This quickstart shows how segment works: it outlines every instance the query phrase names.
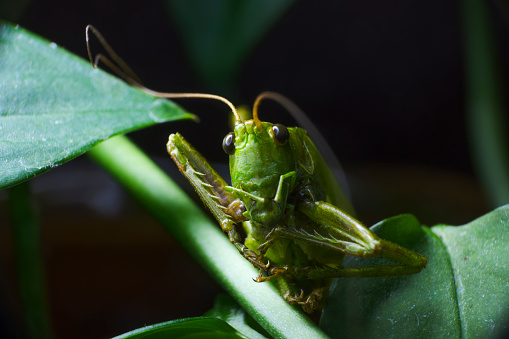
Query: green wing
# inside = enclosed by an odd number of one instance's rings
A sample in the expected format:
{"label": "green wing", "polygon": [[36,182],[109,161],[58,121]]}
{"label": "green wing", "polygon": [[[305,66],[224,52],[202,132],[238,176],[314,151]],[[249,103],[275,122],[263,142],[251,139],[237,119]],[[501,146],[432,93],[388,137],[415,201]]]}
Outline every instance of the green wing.
{"label": "green wing", "polygon": [[339,184],[328,167],[326,163],[312,141],[307,135],[306,130],[297,127],[295,128],[289,128],[290,132],[292,147],[296,158],[303,164],[307,171],[312,173],[318,180],[321,190],[326,194],[326,202],[334,205],[350,215],[356,215],[353,207]]}

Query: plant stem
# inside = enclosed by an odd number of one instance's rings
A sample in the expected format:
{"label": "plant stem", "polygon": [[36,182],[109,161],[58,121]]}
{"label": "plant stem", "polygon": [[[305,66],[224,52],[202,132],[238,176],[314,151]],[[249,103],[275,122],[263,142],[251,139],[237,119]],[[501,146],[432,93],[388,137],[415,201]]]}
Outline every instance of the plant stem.
{"label": "plant stem", "polygon": [[19,289],[23,308],[27,334],[31,338],[53,338],[53,333],[51,327],[49,305],[46,289],[46,284],[43,263],[41,256],[40,239],[40,229],[35,209],[32,203],[28,183],[23,183],[9,189],[9,208],[12,225],[12,230],[16,259]]}
{"label": "plant stem", "polygon": [[485,190],[493,205],[500,206],[509,202],[509,142],[507,136],[509,126],[506,119],[507,111],[503,91],[504,87],[500,78],[502,70],[496,54],[495,37],[486,1],[478,0],[463,0],[462,4],[464,31],[464,41],[466,64],[468,121],[474,162]]}
{"label": "plant stem", "polygon": [[243,258],[220,230],[218,225],[212,222],[169,177],[140,150],[124,136],[118,136],[100,144],[92,149],[89,153],[92,158],[112,175],[152,214],[156,217],[172,235],[232,296],[259,324],[275,337],[297,338],[296,337],[322,338],[327,336],[304,315],[286,303],[271,284],[255,282],[251,279],[257,275],[257,271]]}

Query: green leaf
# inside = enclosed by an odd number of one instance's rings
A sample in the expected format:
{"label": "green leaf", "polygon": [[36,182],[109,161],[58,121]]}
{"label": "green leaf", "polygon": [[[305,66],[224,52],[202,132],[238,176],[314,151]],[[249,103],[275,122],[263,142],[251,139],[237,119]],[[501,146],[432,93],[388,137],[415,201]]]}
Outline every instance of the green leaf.
{"label": "green leaf", "polygon": [[[409,276],[382,278],[336,279],[331,289],[331,293],[321,320],[321,328],[333,338],[372,337],[467,337],[493,337],[508,327],[509,283],[509,257],[506,252],[509,247],[509,205],[498,209],[466,225],[458,227],[441,225],[429,229],[422,226],[413,216],[405,215],[387,219],[374,227],[376,233],[384,238],[401,244],[427,256],[429,265],[420,273]],[[358,266],[369,265],[369,261],[353,259],[351,264]]]}
{"label": "green leaf", "polygon": [[157,324],[137,329],[116,337],[113,339],[123,339],[127,338],[138,339],[142,338],[146,339],[187,338],[185,339],[197,338],[215,338],[219,339],[224,338],[248,338],[238,332],[226,322],[216,318],[198,317],[194,318],[181,319]]}
{"label": "green leaf", "polygon": [[225,91],[229,90],[238,71],[246,57],[254,48],[268,30],[294,1],[290,0],[246,0],[242,1],[230,0],[209,1],[205,0],[166,0],[169,12],[183,37],[183,41],[190,59],[196,69],[197,73],[208,86]]}
{"label": "green leaf", "polygon": [[[225,321],[238,331],[242,333],[247,337],[253,339],[270,337],[252,318],[229,296],[225,294],[221,294],[216,297],[214,308],[206,313],[205,316],[217,318]],[[260,334],[264,332],[264,335]]]}
{"label": "green leaf", "polygon": [[188,118],[192,116],[170,101],[152,97],[93,67],[84,60],[47,41],[16,26],[0,22],[0,155],[0,189],[7,187],[31,178],[83,153],[99,142],[107,139],[111,136],[165,121]]}

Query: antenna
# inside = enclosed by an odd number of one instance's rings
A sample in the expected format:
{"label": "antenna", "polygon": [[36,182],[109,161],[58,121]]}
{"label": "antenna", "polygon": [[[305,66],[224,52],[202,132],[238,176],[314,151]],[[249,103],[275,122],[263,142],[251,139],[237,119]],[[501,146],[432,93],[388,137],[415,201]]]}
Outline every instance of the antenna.
{"label": "antenna", "polygon": [[277,102],[284,107],[297,122],[298,124],[306,129],[309,136],[313,141],[315,145],[319,150],[328,166],[332,170],[333,174],[345,193],[346,196],[351,199],[351,195],[344,171],[333,151],[316,127],[302,110],[292,101],[286,97],[276,92],[262,92],[257,97],[253,106],[253,120],[258,121],[258,107],[263,99],[270,99]]}
{"label": "antenna", "polygon": [[[150,89],[142,85],[139,78],[123,59],[119,57],[117,53],[113,49],[99,31],[92,25],[86,25],[86,39],[87,51],[90,62],[94,68],[97,68],[99,63],[101,61],[120,77],[129,84],[152,96],[162,98],[174,99],[183,98],[197,98],[217,100],[222,102],[229,106],[237,121],[241,123],[243,122],[234,105],[225,98],[217,95],[201,93],[172,93],[158,92]],[[95,35],[108,54],[112,61],[106,56],[102,54],[97,54],[95,58],[92,57],[89,38],[89,31]]]}

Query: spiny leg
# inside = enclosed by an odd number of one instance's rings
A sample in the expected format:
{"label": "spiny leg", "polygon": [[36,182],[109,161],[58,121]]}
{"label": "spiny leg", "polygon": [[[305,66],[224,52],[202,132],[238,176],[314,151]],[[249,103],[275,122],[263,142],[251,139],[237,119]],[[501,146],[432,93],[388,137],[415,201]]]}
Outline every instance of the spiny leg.
{"label": "spiny leg", "polygon": [[[303,202],[298,205],[298,209],[312,219],[325,227],[329,232],[329,236],[324,236],[317,233],[313,235],[307,233],[307,240],[314,242],[318,245],[336,250],[347,254],[365,258],[378,257],[386,258],[395,262],[400,263],[400,265],[387,265],[375,267],[375,270],[363,270],[355,276],[382,276],[412,274],[417,273],[426,267],[427,261],[426,257],[392,242],[380,238],[354,218],[346,214],[336,207],[325,202]],[[301,238],[303,235],[291,234],[280,234],[284,236]],[[292,229],[298,233],[304,232]],[[338,235],[337,239],[334,234]]]}
{"label": "spiny leg", "polygon": [[250,249],[242,243],[240,236],[235,228],[233,228],[227,232],[230,241],[237,249],[242,256],[247,260],[256,268],[260,269],[260,273],[268,269],[269,263],[265,264],[263,260],[263,256],[259,255],[254,251]]}
{"label": "spiny leg", "polygon": [[201,154],[178,133],[170,135],[167,147],[169,153],[181,172],[189,181],[195,189],[204,203],[210,210],[221,226],[222,230],[228,234],[229,239],[243,256],[256,267],[260,269],[267,269],[268,267],[263,261],[263,256],[258,255],[243,244],[241,238],[236,229],[237,223],[247,219],[243,215],[245,208],[244,204],[235,196],[226,190],[226,183],[218,173],[212,168]]}
{"label": "spiny leg", "polygon": [[342,252],[346,254],[365,258],[380,257],[386,258],[398,263],[394,265],[383,265],[362,268],[326,267],[312,267],[298,268],[287,265],[271,268],[267,272],[267,276],[260,275],[257,280],[259,282],[271,280],[281,276],[290,275],[304,277],[311,279],[338,277],[379,277],[414,274],[420,272],[427,264],[426,257],[396,244],[378,237],[354,218],[344,213],[334,206],[324,202],[307,202],[298,204],[297,208],[313,220],[321,224],[330,234],[324,235],[317,232],[312,234],[304,230],[291,227],[277,227],[267,236],[266,242],[259,246],[260,252],[264,253],[274,242],[279,237],[305,241],[333,250]]}

